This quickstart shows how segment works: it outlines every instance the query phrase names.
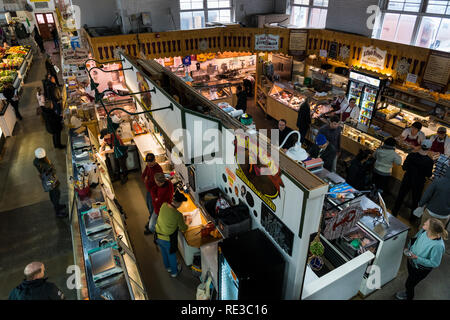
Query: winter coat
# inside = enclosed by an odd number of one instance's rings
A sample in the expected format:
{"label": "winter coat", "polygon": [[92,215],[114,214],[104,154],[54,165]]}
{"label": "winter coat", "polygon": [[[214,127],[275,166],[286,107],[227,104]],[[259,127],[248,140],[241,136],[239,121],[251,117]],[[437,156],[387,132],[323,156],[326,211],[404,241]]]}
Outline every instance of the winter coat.
{"label": "winter coat", "polygon": [[46,128],[49,134],[54,134],[59,132],[63,129],[61,121],[62,121],[61,117],[55,113],[52,109],[44,107],[41,107],[42,113],[42,115],[44,119]]}
{"label": "winter coat", "polygon": [[450,169],[447,169],[445,176],[433,180],[433,181],[428,187],[423,194],[419,204],[420,207],[426,206],[431,212],[437,215],[441,215],[444,217],[450,215]]}
{"label": "winter coat", "polygon": [[376,160],[374,167],[375,171],[380,174],[386,176],[391,174],[392,167],[394,163],[401,166],[402,161],[401,157],[395,151],[394,147],[388,146],[382,146],[374,152],[373,156]]}
{"label": "winter coat", "polygon": [[18,286],[12,290],[9,296],[9,300],[64,300],[64,294],[60,291],[56,285],[50,282],[47,282],[47,278],[41,278],[43,279],[30,280],[32,281],[25,280]]}

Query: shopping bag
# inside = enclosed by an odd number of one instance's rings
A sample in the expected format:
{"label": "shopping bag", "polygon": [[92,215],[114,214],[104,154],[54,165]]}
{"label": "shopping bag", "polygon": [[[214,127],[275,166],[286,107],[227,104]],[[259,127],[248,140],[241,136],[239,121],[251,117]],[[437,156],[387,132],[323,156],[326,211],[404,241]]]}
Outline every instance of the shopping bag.
{"label": "shopping bag", "polygon": [[413,215],[419,218],[423,215],[424,211],[424,207],[418,207],[413,211]]}
{"label": "shopping bag", "polygon": [[196,296],[196,300],[210,300],[211,296],[210,295],[210,287],[212,279],[210,274],[205,282],[200,284],[197,288]]}

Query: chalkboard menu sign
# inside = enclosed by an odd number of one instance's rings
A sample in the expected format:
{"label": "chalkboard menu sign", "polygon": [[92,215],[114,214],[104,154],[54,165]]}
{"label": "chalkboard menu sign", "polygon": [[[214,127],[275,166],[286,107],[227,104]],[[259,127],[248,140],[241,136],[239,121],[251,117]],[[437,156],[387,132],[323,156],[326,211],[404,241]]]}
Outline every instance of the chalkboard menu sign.
{"label": "chalkboard menu sign", "polygon": [[447,87],[450,76],[450,53],[443,52],[437,51],[431,51],[425,71],[423,77],[422,86],[429,89],[440,92],[445,92]]}
{"label": "chalkboard menu sign", "polygon": [[336,59],[338,55],[338,43],[336,42],[331,42],[329,49],[328,56],[329,58]]}
{"label": "chalkboard menu sign", "polygon": [[269,208],[269,207],[262,203],[261,216],[261,223],[264,228],[280,247],[290,256],[292,255],[292,249],[293,245],[294,235],[287,227]]}

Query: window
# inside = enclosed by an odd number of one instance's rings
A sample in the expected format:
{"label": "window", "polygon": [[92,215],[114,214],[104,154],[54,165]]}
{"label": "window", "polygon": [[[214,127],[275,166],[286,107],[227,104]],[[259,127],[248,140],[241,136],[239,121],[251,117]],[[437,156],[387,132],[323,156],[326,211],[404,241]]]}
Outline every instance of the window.
{"label": "window", "polygon": [[180,25],[181,29],[192,29],[205,27],[205,22],[211,22],[230,23],[232,19],[232,7],[231,0],[180,0]]}
{"label": "window", "polygon": [[292,4],[291,11],[291,24],[292,24],[300,28],[325,28],[326,24],[327,10],[329,0],[294,0],[290,3]]}
{"label": "window", "polygon": [[383,15],[381,27],[373,32],[373,37],[384,40],[408,44],[450,52],[450,1],[446,0],[388,0]]}

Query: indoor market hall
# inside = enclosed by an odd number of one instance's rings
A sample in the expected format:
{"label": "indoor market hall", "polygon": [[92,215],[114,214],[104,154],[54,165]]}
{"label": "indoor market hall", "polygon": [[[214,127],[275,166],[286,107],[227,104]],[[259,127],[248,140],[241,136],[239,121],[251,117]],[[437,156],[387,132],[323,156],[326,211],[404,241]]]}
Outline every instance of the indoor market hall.
{"label": "indoor market hall", "polygon": [[[0,1],[0,280],[0,300],[98,300],[213,301],[214,307],[222,301],[277,301],[344,300],[358,301],[415,300],[450,300],[450,242],[448,238],[450,214],[450,33],[450,1],[404,0],[369,1],[333,0],[217,0],[95,0],[95,6],[83,0]],[[369,11],[379,9],[379,20],[373,25]],[[167,310],[175,315],[178,309]]]}

